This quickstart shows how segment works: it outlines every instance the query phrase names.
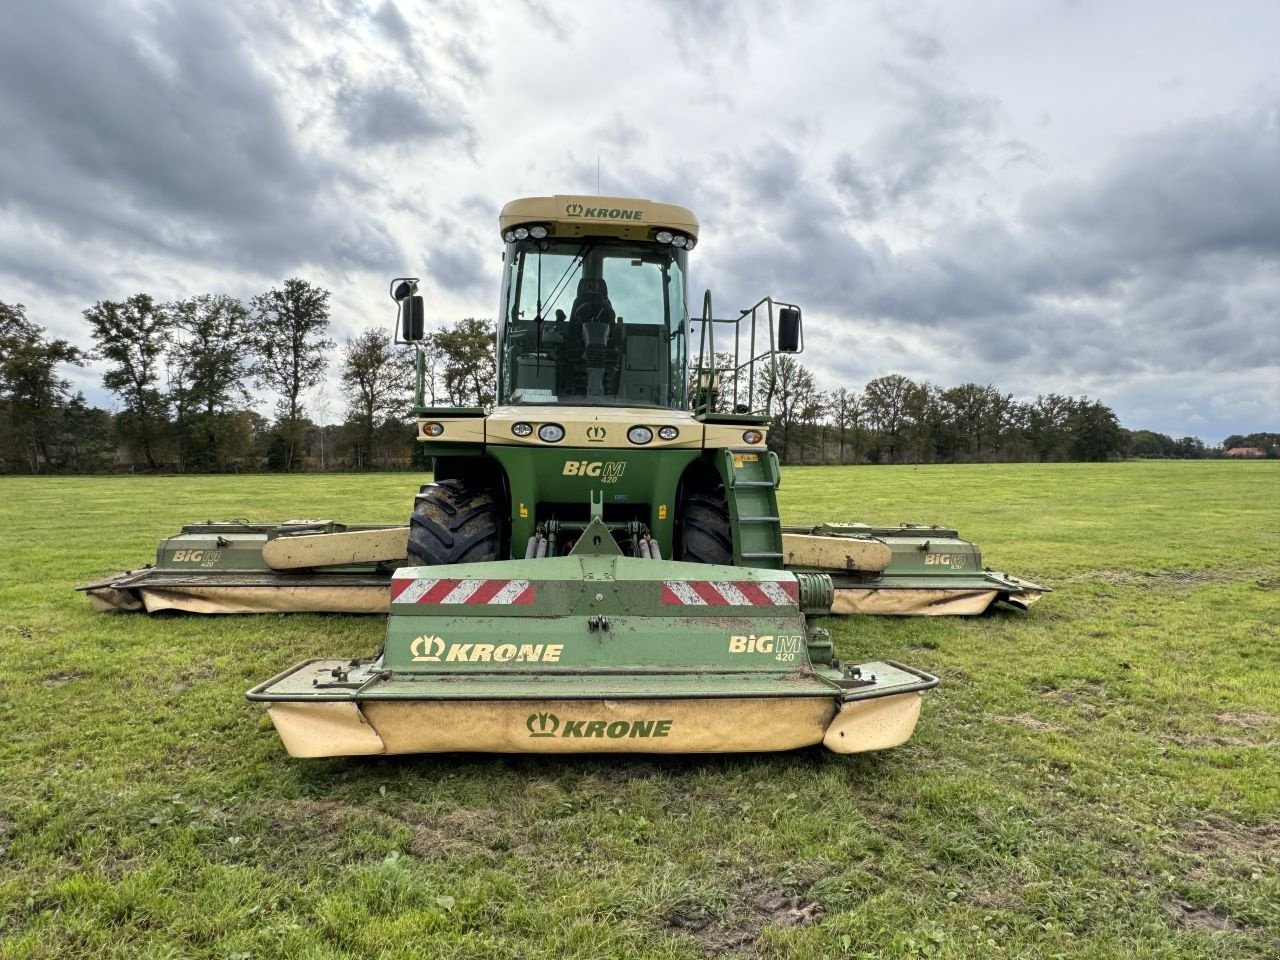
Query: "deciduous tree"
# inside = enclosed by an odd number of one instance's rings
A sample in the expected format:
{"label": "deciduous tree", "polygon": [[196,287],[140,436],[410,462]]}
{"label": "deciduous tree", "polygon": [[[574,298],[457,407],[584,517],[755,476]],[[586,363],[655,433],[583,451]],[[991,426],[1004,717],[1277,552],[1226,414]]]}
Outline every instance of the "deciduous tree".
{"label": "deciduous tree", "polygon": [[292,278],[279,288],[274,288],[252,298],[253,318],[251,337],[255,355],[252,371],[258,385],[279,394],[277,409],[280,431],[279,460],[287,471],[293,469],[301,447],[305,412],[301,395],[321,381],[328,366],[328,352],[337,345],[325,336],[329,325],[329,291],[298,278]]}
{"label": "deciduous tree", "polygon": [[387,332],[377,328],[368,328],[356,337],[347,339],[344,349],[344,359],[341,382],[348,404],[348,418],[356,424],[355,465],[357,469],[368,469],[374,448],[375,433],[379,423],[389,418],[403,418],[411,402],[414,371],[412,353],[396,348]]}
{"label": "deciduous tree", "polygon": [[103,376],[103,385],[120,397],[125,412],[117,419],[123,433],[134,441],[149,467],[154,469],[159,465],[158,452],[160,440],[168,425],[168,403],[157,386],[162,372],[172,324],[168,314],[157,306],[149,294],[140,293],[121,301],[101,301],[82,313],[90,325],[96,345],[92,356],[110,364]]}
{"label": "deciduous tree", "polygon": [[83,352],[64,339],[47,339],[44,329],[26,318],[24,304],[10,305],[0,301],[0,398],[6,417],[8,438],[33,474],[52,464],[54,456],[50,448],[60,415],[69,403],[70,382],[57,375],[60,364],[84,365]]}

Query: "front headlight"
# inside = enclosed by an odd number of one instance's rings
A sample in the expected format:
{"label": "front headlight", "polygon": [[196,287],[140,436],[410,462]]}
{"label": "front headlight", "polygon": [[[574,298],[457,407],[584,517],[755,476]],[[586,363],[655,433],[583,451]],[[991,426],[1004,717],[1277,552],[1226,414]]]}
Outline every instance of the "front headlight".
{"label": "front headlight", "polygon": [[516,422],[511,428],[513,435],[520,438],[528,438],[534,430],[530,424],[523,422]]}
{"label": "front headlight", "polygon": [[630,442],[637,445],[643,445],[652,441],[653,437],[653,431],[649,428],[645,426],[634,426],[629,430],[627,435]]}
{"label": "front headlight", "polygon": [[541,440],[548,443],[554,443],[558,442],[564,438],[565,434],[564,428],[557,424],[544,424],[538,430],[538,435]]}
{"label": "front headlight", "polygon": [[680,433],[676,427],[668,425],[660,428],[658,432],[659,438],[666,441],[675,440]]}

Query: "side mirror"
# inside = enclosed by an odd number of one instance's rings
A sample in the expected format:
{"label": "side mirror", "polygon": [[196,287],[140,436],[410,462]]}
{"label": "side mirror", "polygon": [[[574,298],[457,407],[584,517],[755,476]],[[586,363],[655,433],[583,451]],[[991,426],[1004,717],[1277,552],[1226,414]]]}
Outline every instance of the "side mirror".
{"label": "side mirror", "polygon": [[779,314],[777,336],[777,351],[785,353],[799,353],[802,349],[802,335],[801,312],[798,307],[780,308]]}
{"label": "side mirror", "polygon": [[400,315],[400,327],[402,340],[412,343],[420,342],[424,336],[424,306],[423,297],[419,295],[410,295],[401,300],[399,305]]}

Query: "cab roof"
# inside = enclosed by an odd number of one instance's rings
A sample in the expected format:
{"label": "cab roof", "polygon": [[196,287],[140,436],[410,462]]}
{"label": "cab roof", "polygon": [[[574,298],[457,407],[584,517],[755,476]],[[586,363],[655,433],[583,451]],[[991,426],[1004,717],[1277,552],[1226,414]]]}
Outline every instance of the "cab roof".
{"label": "cab roof", "polygon": [[664,228],[696,238],[699,226],[696,216],[685,207],[635,198],[566,195],[557,195],[550,197],[532,197],[513,200],[505,205],[500,214],[500,235],[513,228],[523,225],[543,224],[548,228],[549,235],[557,237],[603,236],[629,240],[652,240],[655,233]]}

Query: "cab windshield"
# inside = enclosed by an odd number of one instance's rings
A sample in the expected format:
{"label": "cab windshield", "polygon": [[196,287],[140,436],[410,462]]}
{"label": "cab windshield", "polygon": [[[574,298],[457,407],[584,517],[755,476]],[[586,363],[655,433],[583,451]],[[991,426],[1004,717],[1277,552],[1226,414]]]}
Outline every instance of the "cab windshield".
{"label": "cab windshield", "polygon": [[685,251],[653,244],[587,238],[570,240],[528,240],[508,244],[505,262],[499,347],[499,403],[508,404],[639,406],[680,409],[684,407],[686,334],[689,328],[686,305]]}

